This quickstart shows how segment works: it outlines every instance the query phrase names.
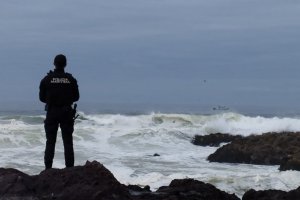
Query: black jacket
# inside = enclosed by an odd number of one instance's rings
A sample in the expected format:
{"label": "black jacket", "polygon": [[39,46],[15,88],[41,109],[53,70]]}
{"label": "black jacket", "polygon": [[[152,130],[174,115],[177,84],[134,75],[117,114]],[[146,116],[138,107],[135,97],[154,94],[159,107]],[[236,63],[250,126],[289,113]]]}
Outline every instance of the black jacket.
{"label": "black jacket", "polygon": [[39,97],[40,101],[45,103],[50,106],[68,106],[73,104],[71,103],[78,101],[79,99],[79,93],[77,81],[71,74],[67,73],[66,74],[63,70],[59,70],[55,69],[53,73],[53,71],[51,71],[41,80],[39,90]]}

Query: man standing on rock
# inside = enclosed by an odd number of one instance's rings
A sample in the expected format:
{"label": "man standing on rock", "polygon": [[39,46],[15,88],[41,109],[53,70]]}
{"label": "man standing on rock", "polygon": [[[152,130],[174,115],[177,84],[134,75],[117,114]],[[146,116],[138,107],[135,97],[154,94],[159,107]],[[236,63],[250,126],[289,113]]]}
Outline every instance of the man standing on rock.
{"label": "man standing on rock", "polygon": [[74,122],[76,111],[76,107],[75,109],[71,108],[73,103],[79,100],[79,92],[77,82],[75,78],[70,74],[65,72],[65,68],[67,64],[67,60],[64,55],[60,54],[55,57],[54,62],[55,67],[54,71],[50,71],[41,81],[39,89],[39,98],[41,102],[46,103],[45,110],[47,111],[46,118],[44,122],[44,126],[46,134],[46,144],[44,160],[46,169],[52,168],[52,165],[55,152],[55,146],[57,135],[58,127],[61,127],[62,136],[64,147],[65,159],[65,163],[66,167],[74,167],[74,161],[73,138],[72,134],[74,130]]}

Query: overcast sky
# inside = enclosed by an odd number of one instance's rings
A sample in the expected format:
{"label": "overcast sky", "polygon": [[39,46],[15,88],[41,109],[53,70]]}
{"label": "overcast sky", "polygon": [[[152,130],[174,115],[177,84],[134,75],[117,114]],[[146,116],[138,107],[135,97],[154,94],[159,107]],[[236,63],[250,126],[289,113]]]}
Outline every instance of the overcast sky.
{"label": "overcast sky", "polygon": [[55,54],[64,53],[68,59],[67,71],[72,73],[79,81],[81,96],[80,105],[126,104],[167,105],[223,105],[231,107],[255,105],[262,106],[281,106],[300,107],[300,65],[300,2],[295,0],[128,0],[91,0],[87,1],[75,0],[53,0],[49,1],[27,0],[11,0],[1,2],[0,13],[0,42],[1,90],[0,110],[22,105],[29,105],[34,108],[43,106],[38,100],[38,87],[41,79],[51,68]]}

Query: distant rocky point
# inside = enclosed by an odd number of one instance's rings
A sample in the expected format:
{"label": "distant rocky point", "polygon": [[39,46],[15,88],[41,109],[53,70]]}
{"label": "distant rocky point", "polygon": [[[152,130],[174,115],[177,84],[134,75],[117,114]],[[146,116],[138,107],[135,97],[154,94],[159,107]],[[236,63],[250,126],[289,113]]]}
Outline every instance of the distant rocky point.
{"label": "distant rocky point", "polygon": [[243,163],[249,164],[270,165],[280,165],[280,170],[300,170],[300,132],[283,132],[279,133],[267,133],[260,135],[253,135],[246,137],[240,138],[232,141],[232,142],[221,147],[213,154],[209,155],[208,160],[211,162]]}

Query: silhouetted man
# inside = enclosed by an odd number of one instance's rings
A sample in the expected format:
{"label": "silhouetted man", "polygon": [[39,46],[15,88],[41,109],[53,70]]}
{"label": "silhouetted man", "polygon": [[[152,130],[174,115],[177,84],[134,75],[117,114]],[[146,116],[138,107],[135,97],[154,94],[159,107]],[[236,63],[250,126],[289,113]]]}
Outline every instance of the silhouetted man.
{"label": "silhouetted man", "polygon": [[73,103],[79,100],[79,92],[77,82],[75,78],[70,74],[65,72],[65,68],[67,64],[67,60],[64,55],[60,54],[55,57],[54,62],[55,67],[54,71],[50,71],[42,80],[40,84],[39,91],[39,95],[40,101],[46,103],[45,110],[47,111],[46,118],[44,124],[46,135],[46,144],[44,160],[46,169],[52,168],[52,166],[55,150],[55,145],[57,136],[57,132],[59,127],[61,128],[62,136],[64,147],[65,159],[65,163],[66,167],[74,167],[74,161],[73,138],[72,134],[74,130],[74,118],[75,113],[72,107]]}

